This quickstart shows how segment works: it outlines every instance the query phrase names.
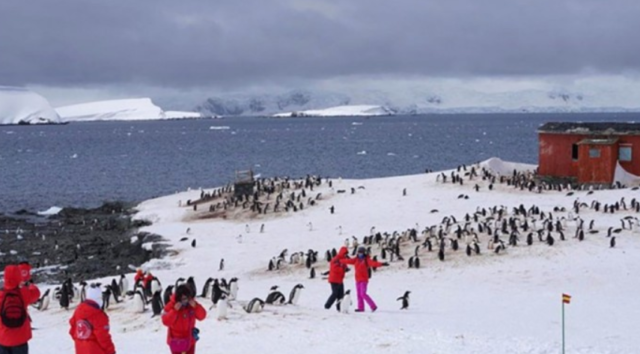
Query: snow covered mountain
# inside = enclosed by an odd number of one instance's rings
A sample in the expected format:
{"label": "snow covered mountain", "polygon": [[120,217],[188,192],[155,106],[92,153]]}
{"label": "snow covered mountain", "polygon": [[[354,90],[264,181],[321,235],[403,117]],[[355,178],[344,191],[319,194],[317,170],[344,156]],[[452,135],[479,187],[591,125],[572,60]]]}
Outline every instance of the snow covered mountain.
{"label": "snow covered mountain", "polygon": [[92,102],[61,107],[56,109],[62,120],[67,122],[74,121],[92,121],[115,120],[145,120],[168,119],[195,118],[201,118],[200,113],[193,112],[165,111],[153,103],[150,98],[142,98],[138,99],[129,99],[102,101]]}
{"label": "snow covered mountain", "polygon": [[60,117],[45,98],[36,93],[20,87],[14,87],[0,86],[0,124],[43,124],[60,123]]}
{"label": "snow covered mountain", "polygon": [[343,87],[334,92],[305,90],[296,90],[280,95],[233,95],[210,98],[194,109],[206,115],[212,114],[230,116],[268,116],[280,113],[317,110],[346,105],[373,105],[387,107],[398,114],[451,113],[497,113],[618,112],[640,112],[640,90],[632,89],[624,85],[613,84],[609,86],[595,85],[575,85],[564,87],[550,85],[546,87],[506,87],[500,90],[490,85],[483,87],[468,87],[461,84],[408,86],[363,89],[356,87]]}
{"label": "snow covered mountain", "polygon": [[396,113],[384,106],[364,105],[343,105],[345,106],[340,106],[317,110],[298,111],[283,113],[279,113],[273,116],[282,118],[291,117],[320,117],[365,116],[373,116],[392,115]]}

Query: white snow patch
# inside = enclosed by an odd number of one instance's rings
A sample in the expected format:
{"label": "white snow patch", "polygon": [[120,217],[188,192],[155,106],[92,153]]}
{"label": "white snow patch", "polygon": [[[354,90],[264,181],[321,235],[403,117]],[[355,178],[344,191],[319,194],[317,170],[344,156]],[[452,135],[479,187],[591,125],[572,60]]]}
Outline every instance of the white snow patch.
{"label": "white snow patch", "polygon": [[53,206],[48,209],[44,211],[40,211],[36,213],[39,215],[44,216],[49,216],[58,214],[62,209],[61,207]]}
{"label": "white snow patch", "polygon": [[192,118],[197,118],[201,117],[200,113],[190,112],[164,111],[153,103],[150,98],[141,98],[139,99],[129,99],[102,101],[92,102],[60,107],[56,109],[64,121],[92,121],[115,120],[150,120],[169,119]]}

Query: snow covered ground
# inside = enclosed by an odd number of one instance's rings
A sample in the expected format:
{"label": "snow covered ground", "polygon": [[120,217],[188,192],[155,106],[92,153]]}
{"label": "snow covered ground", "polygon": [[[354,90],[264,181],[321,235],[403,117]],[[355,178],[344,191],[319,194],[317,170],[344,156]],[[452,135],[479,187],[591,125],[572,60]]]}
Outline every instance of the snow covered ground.
{"label": "snow covered ground", "polygon": [[35,124],[56,123],[60,123],[60,117],[45,98],[36,93],[20,87],[14,87],[0,86],[0,124],[17,124],[22,123]]}
{"label": "snow covered ground", "polygon": [[[629,189],[593,192],[544,191],[541,195],[498,183],[489,191],[487,181],[477,180],[460,185],[437,183],[437,173],[368,180],[333,180],[333,192],[325,182],[313,192],[323,194],[317,205],[294,213],[229,220],[196,218],[207,211],[204,205],[196,212],[178,204],[199,198],[200,191],[194,190],[142,202],[137,217],[154,221],[145,231],[162,234],[179,254],[164,259],[151,261],[146,266],[167,285],[182,277],[195,276],[199,290],[207,277],[239,278],[239,295],[226,321],[216,321],[214,308],[199,326],[201,333],[197,353],[320,353],[355,351],[371,353],[559,353],[561,340],[561,293],[573,295],[572,303],[566,307],[567,353],[637,353],[640,342],[636,332],[640,324],[640,286],[638,279],[640,240],[637,230],[623,230],[618,235],[616,248],[609,248],[608,227],[620,228],[622,217],[639,215],[629,210],[607,215],[587,208],[579,213],[587,225],[593,220],[597,234],[588,233],[581,243],[574,236],[576,222],[566,221],[566,239],[549,246],[535,238],[533,246],[527,246],[522,235],[519,244],[498,255],[489,250],[482,237],[481,255],[466,256],[463,247],[455,252],[447,248],[445,262],[439,261],[435,252],[420,251],[421,269],[408,269],[406,262],[396,262],[375,272],[370,282],[369,292],[379,305],[378,312],[341,314],[322,307],[330,291],[326,280],[309,278],[309,271],[302,266],[288,266],[283,270],[271,272],[266,271],[268,261],[286,248],[291,252],[318,250],[322,259],[325,250],[340,247],[346,238],[368,236],[371,231],[390,232],[439,225],[445,216],[454,216],[462,225],[465,214],[473,215],[479,208],[535,206],[548,213],[555,208],[571,209],[576,199],[588,204],[595,200],[608,204],[640,197],[640,192]],[[109,310],[112,332],[118,353],[168,353],[165,342],[166,330],[151,313],[133,314],[128,301]],[[34,353],[67,353],[72,351],[72,342],[68,335],[68,319],[71,314],[53,303],[47,312],[30,311],[36,331],[30,345]],[[256,297],[265,298],[271,285],[279,285],[285,294],[297,283],[305,285],[299,304],[266,308],[262,314],[246,314],[239,305]],[[529,169],[534,167],[492,159],[481,164],[503,174],[510,174],[513,169]],[[402,311],[396,299],[407,290],[412,291],[410,309]],[[353,272],[349,272],[345,281],[346,288],[355,291]],[[553,212],[554,218],[567,218],[570,212]],[[327,269],[321,258],[317,266],[318,275]],[[219,272],[218,264],[224,257],[225,269]],[[410,242],[404,258],[414,251]],[[209,299],[200,299],[207,309],[211,303]],[[476,182],[482,188],[477,192],[472,188]],[[265,224],[265,233],[259,233],[260,224]],[[195,249],[190,244],[194,237],[198,242]],[[335,215],[329,212],[330,206],[335,206]]]}
{"label": "snow covered ground", "polygon": [[323,109],[302,111],[296,112],[291,112],[275,114],[274,117],[325,117],[348,116],[369,116],[392,115],[394,113],[386,107],[373,105],[346,105],[344,106],[340,106]]}
{"label": "snow covered ground", "polygon": [[169,119],[192,118],[197,118],[201,117],[200,113],[192,112],[165,111],[156,105],[148,98],[142,98],[138,99],[129,99],[102,101],[79,104],[55,108],[64,121],[93,121],[116,120],[146,120]]}

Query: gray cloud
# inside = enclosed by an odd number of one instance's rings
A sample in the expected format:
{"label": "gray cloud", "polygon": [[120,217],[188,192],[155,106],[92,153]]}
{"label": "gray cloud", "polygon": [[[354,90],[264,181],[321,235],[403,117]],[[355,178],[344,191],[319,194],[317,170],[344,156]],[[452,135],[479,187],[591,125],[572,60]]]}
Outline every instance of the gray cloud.
{"label": "gray cloud", "polygon": [[636,44],[640,29],[640,3],[636,0],[482,0],[348,0],[135,0],[40,0],[18,1],[0,1],[0,80],[2,84],[64,86],[135,84],[162,87],[230,87],[295,80],[320,79],[350,75],[490,76],[575,74],[586,70],[602,73],[618,73],[639,70],[640,47]]}

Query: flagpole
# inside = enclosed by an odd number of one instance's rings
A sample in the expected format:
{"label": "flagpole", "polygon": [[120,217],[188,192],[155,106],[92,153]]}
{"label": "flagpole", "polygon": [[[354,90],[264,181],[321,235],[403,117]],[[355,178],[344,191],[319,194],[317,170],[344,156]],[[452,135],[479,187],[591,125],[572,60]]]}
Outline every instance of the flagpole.
{"label": "flagpole", "polygon": [[565,303],[563,300],[562,305],[562,354],[565,354],[565,310]]}

